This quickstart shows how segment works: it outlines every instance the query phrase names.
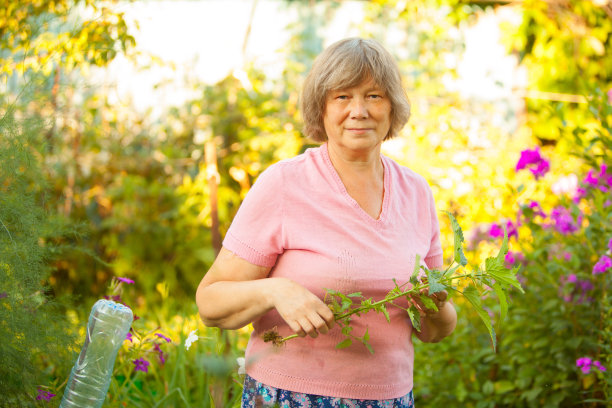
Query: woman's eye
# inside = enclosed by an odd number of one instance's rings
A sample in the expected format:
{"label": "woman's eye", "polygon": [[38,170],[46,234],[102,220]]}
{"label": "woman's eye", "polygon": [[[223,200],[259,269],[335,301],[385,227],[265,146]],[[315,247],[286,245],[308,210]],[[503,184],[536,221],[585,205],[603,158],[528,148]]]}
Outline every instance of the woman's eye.
{"label": "woman's eye", "polygon": [[376,99],[381,98],[382,96],[378,94],[372,94],[368,96],[371,97],[369,98]]}
{"label": "woman's eye", "polygon": [[347,95],[339,95],[335,98],[340,100],[344,100],[348,99],[348,96]]}

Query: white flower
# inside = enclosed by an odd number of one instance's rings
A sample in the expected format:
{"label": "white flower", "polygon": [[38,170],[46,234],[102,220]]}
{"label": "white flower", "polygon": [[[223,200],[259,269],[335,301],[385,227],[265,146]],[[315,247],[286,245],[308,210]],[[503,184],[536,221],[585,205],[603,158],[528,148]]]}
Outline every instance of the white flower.
{"label": "white flower", "polygon": [[551,187],[552,192],[557,195],[570,194],[572,195],[575,194],[578,186],[578,178],[574,173],[564,177],[560,177]]}
{"label": "white flower", "polygon": [[236,360],[238,364],[238,374],[246,374],[245,363],[245,358],[243,357],[238,357]]}
{"label": "white flower", "polygon": [[192,344],[193,343],[199,339],[196,333],[197,331],[197,329],[189,333],[189,334],[186,340],[185,341],[185,347],[188,351],[191,346]]}

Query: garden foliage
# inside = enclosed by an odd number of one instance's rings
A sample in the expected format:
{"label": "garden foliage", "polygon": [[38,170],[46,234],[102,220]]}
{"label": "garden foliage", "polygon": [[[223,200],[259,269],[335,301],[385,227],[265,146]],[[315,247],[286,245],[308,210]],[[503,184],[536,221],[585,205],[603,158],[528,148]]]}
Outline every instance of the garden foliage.
{"label": "garden foliage", "polygon": [[[235,360],[246,347],[247,330],[231,332],[202,327],[192,300],[196,285],[215,257],[214,234],[223,235],[247,190],[267,165],[303,151],[310,143],[300,136],[298,102],[301,77],[323,46],[325,22],[335,19],[336,2],[286,3],[300,15],[286,48],[286,67],[281,80],[268,79],[253,61],[214,85],[188,80],[193,98],[158,115],[136,111],[129,101],[116,101],[113,87],[96,87],[89,73],[130,51],[135,43],[116,1],[11,1],[0,12],[0,115],[0,305],[2,405],[54,404],[84,335],[61,337],[83,329],[91,306],[99,296],[118,296],[140,316],[119,354],[107,406],[235,406],[240,389]],[[356,29],[362,36],[381,38],[397,54],[414,111],[404,136],[387,144],[392,157],[429,179],[439,208],[451,212],[466,229],[467,259],[483,259],[501,243],[503,227],[509,232],[509,267],[518,267],[526,294],[510,293],[504,325],[494,326],[498,347],[494,353],[486,330],[467,302],[456,299],[460,322],[453,336],[438,344],[416,344],[415,393],[418,407],[596,407],[609,405],[611,396],[610,255],[610,109],[612,26],[609,5],[589,0],[511,2],[521,21],[508,29],[505,41],[529,74],[524,107],[511,114],[519,119],[512,135],[501,129],[503,103],[467,101],[444,84],[456,76],[464,45],[461,30],[507,2],[419,1],[378,0],[364,4],[364,17]],[[448,252],[453,246],[451,225],[441,218],[442,240]],[[499,305],[486,297],[481,303],[487,313],[502,315]],[[184,341],[195,331],[200,339],[187,349]],[[205,146],[215,146],[212,166]],[[211,192],[211,180],[217,183],[217,195]],[[391,32],[404,34],[386,42]]]}

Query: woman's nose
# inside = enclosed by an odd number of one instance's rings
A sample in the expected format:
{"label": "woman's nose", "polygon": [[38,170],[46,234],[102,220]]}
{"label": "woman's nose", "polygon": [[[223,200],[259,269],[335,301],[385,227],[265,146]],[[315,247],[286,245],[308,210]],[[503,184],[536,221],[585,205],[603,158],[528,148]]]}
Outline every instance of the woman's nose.
{"label": "woman's nose", "polygon": [[367,118],[368,116],[368,112],[366,104],[364,100],[360,98],[353,98],[351,102],[350,109],[350,113],[352,118]]}

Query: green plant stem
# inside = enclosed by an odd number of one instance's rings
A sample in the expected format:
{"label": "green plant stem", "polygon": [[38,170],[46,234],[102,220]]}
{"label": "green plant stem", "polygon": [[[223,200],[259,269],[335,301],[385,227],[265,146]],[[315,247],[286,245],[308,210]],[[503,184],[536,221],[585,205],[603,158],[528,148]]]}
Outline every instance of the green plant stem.
{"label": "green plant stem", "polygon": [[[428,288],[429,284],[427,283],[416,286],[411,289],[383,299],[366,306],[360,306],[345,313],[340,315],[336,315],[333,320],[337,321],[342,320],[352,315],[365,310],[371,309],[383,304],[392,302],[394,300],[411,294],[415,294],[424,289]],[[457,275],[443,279],[445,282],[449,282],[453,280],[483,276],[482,274],[466,273],[468,274]],[[299,337],[297,333],[283,338],[279,342],[281,344],[289,340]]]}
{"label": "green plant stem", "polygon": [[[386,297],[383,299],[366,306],[360,306],[345,313],[341,315],[334,317],[336,321],[344,319],[356,313],[369,309],[374,308],[385,303],[389,303],[398,298],[406,296],[412,294],[416,294],[422,290],[428,288],[430,284],[426,283],[426,284],[419,285],[411,289],[392,296],[390,297]],[[453,280],[469,277],[483,276],[481,275],[476,275],[472,273],[467,273],[469,274],[458,275],[444,279],[445,282],[449,282]]]}

